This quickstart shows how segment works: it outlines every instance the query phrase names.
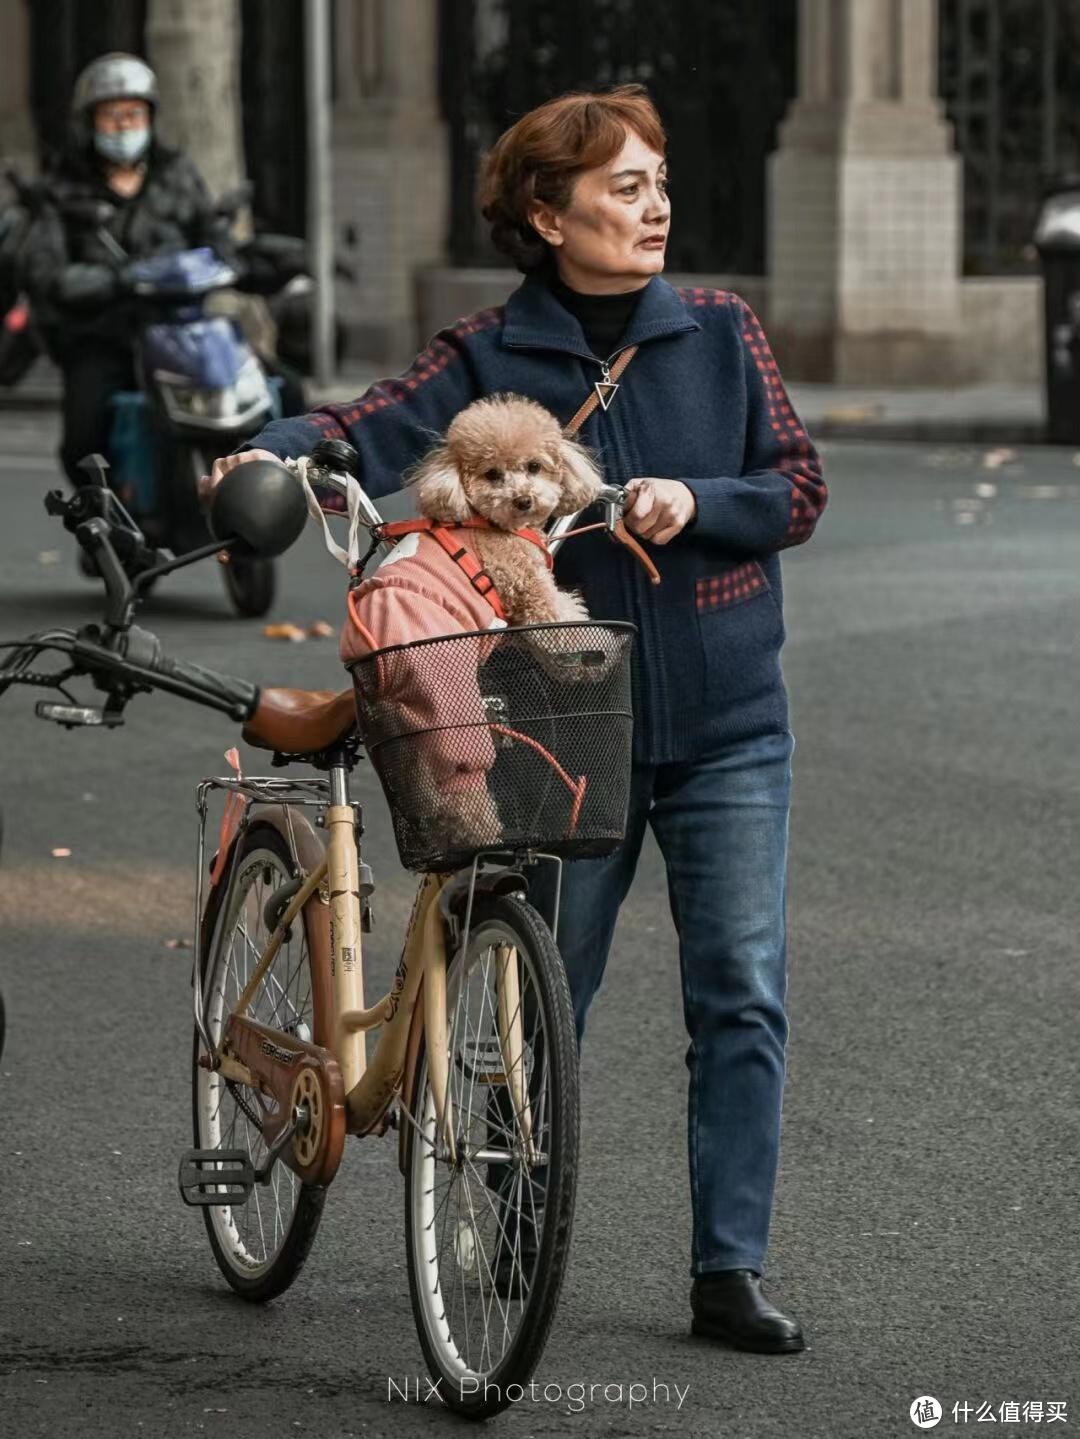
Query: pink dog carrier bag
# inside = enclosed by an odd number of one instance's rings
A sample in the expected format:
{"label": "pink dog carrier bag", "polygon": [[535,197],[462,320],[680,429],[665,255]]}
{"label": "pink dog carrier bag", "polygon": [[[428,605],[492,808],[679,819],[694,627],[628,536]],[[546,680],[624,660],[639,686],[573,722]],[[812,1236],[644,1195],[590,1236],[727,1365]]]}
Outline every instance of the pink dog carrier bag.
{"label": "pink dog carrier bag", "polygon": [[[449,872],[473,861],[477,845],[451,839],[431,818],[459,798],[465,807],[476,789],[487,788],[499,820],[498,839],[484,849],[541,850],[571,858],[610,853],[624,837],[628,799],[631,743],[630,656],[635,627],[622,623],[579,622],[508,627],[496,590],[471,543],[470,530],[486,526],[484,521],[449,527],[422,520],[383,525],[381,533],[398,541],[371,576],[350,590],[339,652],[354,681],[359,729],[389,802],[401,861],[411,870]],[[529,531],[524,537],[547,551],[542,537]]]}

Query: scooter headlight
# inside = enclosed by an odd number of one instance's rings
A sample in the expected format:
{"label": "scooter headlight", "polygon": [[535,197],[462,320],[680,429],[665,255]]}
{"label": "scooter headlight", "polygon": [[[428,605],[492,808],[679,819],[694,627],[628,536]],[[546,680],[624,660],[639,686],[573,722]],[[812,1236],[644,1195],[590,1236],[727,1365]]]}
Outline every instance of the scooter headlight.
{"label": "scooter headlight", "polygon": [[270,392],[266,377],[258,361],[252,356],[241,368],[233,392],[236,412],[244,412],[257,406],[262,405],[269,409],[271,402]]}
{"label": "scooter headlight", "polygon": [[233,385],[220,388],[207,388],[195,386],[181,377],[160,372],[156,375],[167,408],[177,420],[185,419],[193,423],[204,421],[219,426],[233,420],[247,421],[270,409],[272,402],[269,386],[260,364],[255,357],[251,357],[241,367]]}

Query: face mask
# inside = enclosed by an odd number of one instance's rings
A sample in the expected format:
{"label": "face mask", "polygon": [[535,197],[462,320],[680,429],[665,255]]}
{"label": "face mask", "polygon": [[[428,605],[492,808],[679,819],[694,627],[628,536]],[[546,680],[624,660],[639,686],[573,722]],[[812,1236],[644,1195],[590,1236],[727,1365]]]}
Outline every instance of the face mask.
{"label": "face mask", "polygon": [[130,129],[112,133],[94,132],[94,147],[102,157],[111,162],[119,164],[130,164],[140,159],[150,142],[150,128],[145,127],[138,129]]}

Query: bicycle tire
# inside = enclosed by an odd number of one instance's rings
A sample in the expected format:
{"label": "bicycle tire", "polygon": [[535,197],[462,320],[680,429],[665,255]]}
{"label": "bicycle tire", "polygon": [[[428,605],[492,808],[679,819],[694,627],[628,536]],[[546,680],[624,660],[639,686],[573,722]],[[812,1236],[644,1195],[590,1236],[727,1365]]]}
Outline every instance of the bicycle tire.
{"label": "bicycle tire", "polygon": [[[547,1125],[547,1158],[542,1225],[527,1298],[521,1305],[513,1338],[489,1371],[455,1364],[448,1348],[454,1347],[461,1359],[460,1337],[449,1346],[442,1328],[450,1329],[447,1311],[454,1308],[454,1291],[447,1300],[438,1255],[434,1259],[435,1283],[431,1286],[436,1201],[432,1198],[428,1223],[425,1190],[437,1167],[428,1141],[412,1126],[407,1148],[405,1198],[407,1264],[411,1301],[421,1346],[444,1403],[464,1417],[481,1421],[498,1413],[514,1400],[506,1394],[516,1385],[527,1385],[542,1355],[554,1318],[570,1249],[576,1188],[579,1123],[578,1051],[570,992],[562,960],[546,923],[533,907],[514,897],[478,897],[473,908],[469,952],[490,947],[485,937],[503,934],[512,939],[522,957],[522,971],[530,970],[538,1015],[543,1015],[543,1057],[540,1061],[541,1086],[546,1062],[551,1094]],[[435,1127],[427,1075],[426,1042],[422,1040],[417,1059],[416,1118]],[[455,985],[455,968],[463,962],[459,952],[448,964],[448,995],[468,982],[468,973]],[[483,1269],[495,1281],[486,1252],[476,1266],[479,1294],[485,1299]],[[483,1244],[470,1202],[472,1245]],[[447,1002],[448,1025],[454,1034],[454,1003]],[[454,1250],[460,1267],[459,1235],[454,1236]],[[482,1052],[478,1023],[475,1054]],[[451,1049],[451,1070],[461,1067]],[[465,1393],[466,1373],[470,1389],[479,1382],[477,1391]],[[535,1042],[532,1048],[533,1075],[537,1064]],[[543,1122],[538,1120],[541,1142],[544,1137]]]}
{"label": "bicycle tire", "polygon": [[[252,1302],[265,1302],[283,1293],[296,1280],[314,1241],[326,1196],[326,1186],[303,1184],[279,1160],[275,1170],[289,1175],[295,1202],[291,1219],[271,1260],[253,1265],[240,1264],[234,1248],[231,1257],[226,1213],[232,1217],[232,1208],[206,1207],[202,1212],[214,1258],[225,1279],[239,1296]],[[235,863],[239,867],[238,880],[260,855],[270,855],[290,879],[297,872],[285,839],[272,825],[256,823],[241,837]],[[209,1013],[213,1008],[211,997],[221,959],[221,945],[226,937],[220,912],[228,885],[224,883],[213,890],[204,917],[203,991]],[[197,1065],[202,1043],[196,1028],[193,1047],[193,1129],[196,1148],[233,1147],[208,1143],[205,1102],[213,1081],[222,1082]],[[230,906],[235,913],[239,883]],[[262,991],[253,998],[253,1013]],[[313,999],[316,990],[312,984],[309,991]],[[256,1204],[255,1194],[246,1203]]]}
{"label": "bicycle tire", "polygon": [[273,561],[265,558],[252,558],[232,557],[222,570],[225,587],[234,610],[240,617],[255,618],[262,617],[271,609],[276,593],[276,574]]}

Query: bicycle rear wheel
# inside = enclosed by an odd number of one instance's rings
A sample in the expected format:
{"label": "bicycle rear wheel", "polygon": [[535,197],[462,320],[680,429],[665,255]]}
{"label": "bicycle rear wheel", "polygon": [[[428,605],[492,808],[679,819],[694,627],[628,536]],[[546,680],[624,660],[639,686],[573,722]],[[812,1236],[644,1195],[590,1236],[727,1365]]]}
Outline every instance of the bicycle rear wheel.
{"label": "bicycle rear wheel", "polygon": [[538,913],[518,898],[476,898],[467,953],[454,955],[448,971],[449,1092],[456,1154],[451,1161],[444,1138],[436,1138],[436,1110],[428,1076],[426,1041],[418,1054],[415,1120],[407,1147],[406,1228],[410,1291],[420,1342],[445,1404],[472,1419],[488,1418],[514,1401],[513,1386],[527,1384],[541,1356],[554,1317],[569,1251],[576,1185],[579,1118],[577,1045],[569,989],[555,941]]}
{"label": "bicycle rear wheel", "polygon": [[[213,1254],[227,1282],[245,1299],[263,1302],[283,1292],[297,1276],[314,1240],[325,1199],[326,1187],[306,1184],[279,1158],[265,1187],[258,1185],[243,1205],[206,1207],[202,1210]],[[295,866],[283,836],[269,824],[255,824],[241,837],[232,894],[223,913],[225,884],[213,893],[204,932],[210,936],[203,962],[203,990],[210,1038],[217,1043],[228,1015],[239,998],[269,938],[264,911],[268,897],[295,876]],[[245,1150],[256,1168],[268,1153],[257,1124],[258,1105],[253,1092],[199,1066],[200,1036],[195,1031],[193,1065],[194,1141],[197,1149]],[[305,924],[299,921],[279,950],[250,1003],[248,1014],[259,1022],[310,1041],[317,1029],[314,986]]]}

